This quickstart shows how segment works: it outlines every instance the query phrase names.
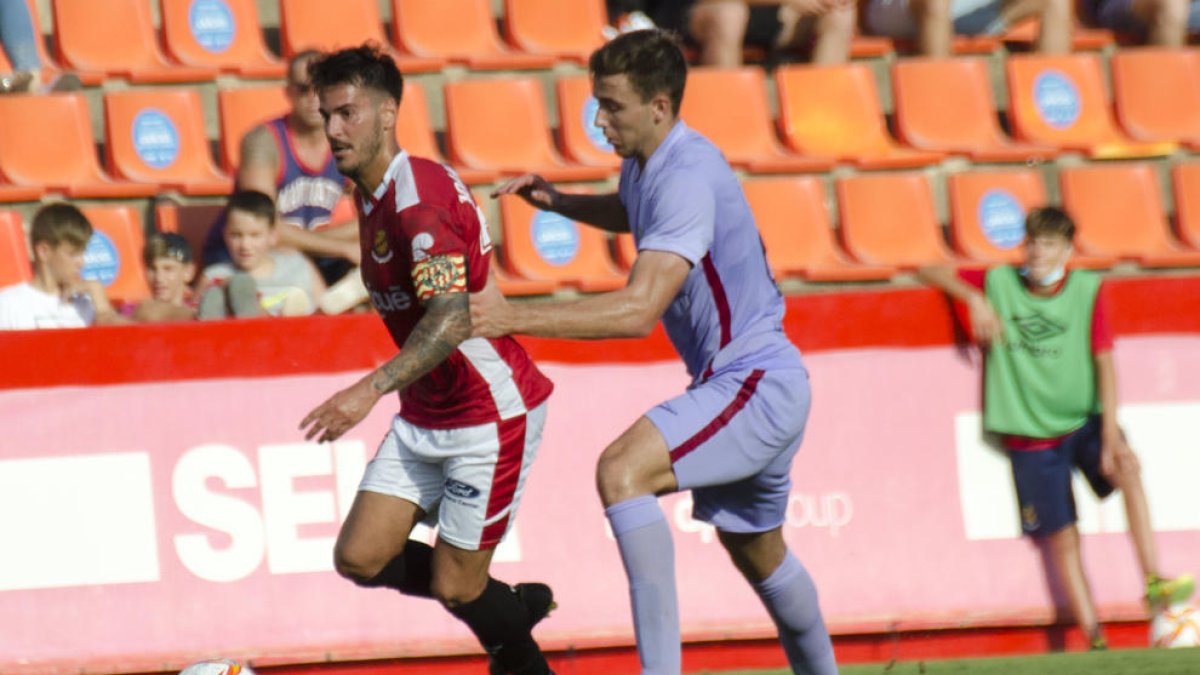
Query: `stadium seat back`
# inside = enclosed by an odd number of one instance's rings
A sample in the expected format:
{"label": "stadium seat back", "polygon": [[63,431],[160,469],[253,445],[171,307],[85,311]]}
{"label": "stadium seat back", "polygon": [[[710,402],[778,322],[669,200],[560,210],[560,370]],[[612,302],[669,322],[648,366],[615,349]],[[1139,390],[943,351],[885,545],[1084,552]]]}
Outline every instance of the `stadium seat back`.
{"label": "stadium seat back", "polygon": [[529,53],[554,55],[582,62],[586,62],[591,53],[603,44],[602,31],[607,22],[603,0],[574,0],[570,3],[559,0],[505,0],[505,33],[509,42],[522,51]]}
{"label": "stadium seat back", "polygon": [[441,152],[438,147],[430,115],[428,101],[424,88],[417,82],[405,82],[402,104],[399,108],[396,123],[395,134],[398,144],[410,154],[440,162],[444,160]]}
{"label": "stadium seat back", "polygon": [[613,289],[624,285],[624,276],[619,272],[609,256],[607,239],[600,230],[572,221],[560,215],[536,209],[516,196],[505,196],[500,199],[502,234],[509,269],[524,278],[550,280],[588,290]]}
{"label": "stadium seat back", "polygon": [[1066,168],[1060,174],[1064,207],[1071,215],[1077,226],[1076,240],[1085,251],[1125,258],[1136,258],[1170,252],[1175,248],[1170,238],[1156,173],[1152,165],[1144,163],[1122,163]]}
{"label": "stadium seat back", "polygon": [[280,16],[281,46],[285,57],[290,57],[299,52],[309,48],[325,51],[358,46],[367,41],[373,41],[385,47],[389,44],[383,26],[377,0],[339,0],[333,3],[326,0],[280,0],[279,6]]}
{"label": "stadium seat back", "polygon": [[1041,175],[1034,169],[972,171],[954,174],[948,178],[951,240],[956,251],[968,259],[991,263],[1016,263],[1023,259],[1022,245],[1025,237],[1025,217],[1030,209],[1046,205],[1047,195]]}
{"label": "stadium seat back", "polygon": [[13,183],[52,186],[64,186],[71,183],[95,181],[101,174],[98,163],[87,101],[82,94],[58,94],[41,96],[0,96],[0,171]]}
{"label": "stadium seat back", "polygon": [[268,50],[264,40],[256,3],[252,0],[159,0],[165,46],[169,54],[184,64],[208,66],[224,70],[244,72],[249,68],[263,69],[261,75],[282,76],[284,67]]}
{"label": "stadium seat back", "polygon": [[231,187],[229,179],[216,168],[210,153],[199,95],[195,89],[174,89],[155,88],[107,92],[104,96],[105,118],[109,170],[115,175],[133,181],[159,184],[202,194],[226,194]]}
{"label": "stadium seat back", "polygon": [[285,114],[291,109],[284,87],[275,86],[256,86],[217,90],[217,100],[222,168],[228,173],[235,174],[240,161],[240,151],[242,139],[253,127]]}
{"label": "stadium seat back", "polygon": [[1193,48],[1126,48],[1115,51],[1111,60],[1116,117],[1124,130],[1134,139],[1146,141],[1200,141],[1200,71],[1200,50]]}
{"label": "stadium seat back", "polygon": [[918,173],[889,173],[870,175],[861,175],[839,179],[835,185],[841,217],[840,229],[844,246],[852,256],[862,262],[911,268],[923,265],[948,263],[954,261],[943,241],[930,187],[925,177]]}
{"label": "stadium seat back", "polygon": [[136,303],[149,297],[149,290],[142,258],[145,238],[142,222],[137,210],[130,206],[88,206],[81,209],[93,226],[94,233],[85,253],[84,279],[99,281],[105,288],[107,296],[115,302]]}
{"label": "stadium seat back", "polygon": [[950,59],[911,58],[897,61],[891,66],[896,123],[899,137],[914,147],[937,150],[960,150],[983,146],[995,146],[1004,142],[999,126],[986,61],[980,58],[963,57]]}
{"label": "stadium seat back", "polygon": [[811,266],[842,264],[846,262],[836,250],[831,220],[825,205],[825,194],[821,179],[812,176],[757,179],[743,182],[743,188],[765,246],[768,260],[777,277],[792,276]]}
{"label": "stadium seat back", "polygon": [[1110,112],[1099,57],[1093,54],[1075,54],[1063,56],[1020,54],[1006,59],[1009,93],[1009,117],[1017,136],[1027,141],[1071,148],[1086,148],[1112,142],[1117,136]]}
{"label": "stadium seat back", "polygon": [[[694,68],[689,73],[681,110],[681,117],[687,124],[716,144],[731,163],[747,162],[779,154],[781,150],[773,128],[764,72],[760,67],[736,68]],[[729,101],[736,101],[738,105],[730,105]]]}
{"label": "stadium seat back", "polygon": [[[399,47],[412,54],[440,56],[450,58],[463,58],[493,54],[502,51],[489,0],[439,0],[433,3],[426,0],[392,0],[392,18],[393,34]],[[449,22],[446,17],[455,17]]]}
{"label": "stadium seat back", "polygon": [[0,210],[0,288],[28,281],[33,277],[27,239],[19,212],[10,210]]}
{"label": "stadium seat back", "polygon": [[873,74],[867,66],[859,64],[824,66],[791,65],[778,68],[775,75],[779,102],[781,130],[786,141],[793,149],[810,155],[840,157],[851,157],[889,152],[893,144],[888,136]]}
{"label": "stadium seat back", "polygon": [[468,167],[484,169],[517,169],[553,165],[559,161],[550,144],[549,127],[541,85],[538,80],[531,78],[465,80],[447,83],[444,90],[445,96],[448,146],[453,160]]}
{"label": "stadium seat back", "polygon": [[579,164],[616,168],[622,160],[613,150],[599,127],[594,124],[598,105],[592,94],[590,78],[585,75],[560,77],[556,79],[556,94],[558,108],[560,145],[565,155]]}
{"label": "stadium seat back", "polygon": [[1194,249],[1200,249],[1200,162],[1177,163],[1172,169],[1172,180],[1177,221],[1180,238]]}

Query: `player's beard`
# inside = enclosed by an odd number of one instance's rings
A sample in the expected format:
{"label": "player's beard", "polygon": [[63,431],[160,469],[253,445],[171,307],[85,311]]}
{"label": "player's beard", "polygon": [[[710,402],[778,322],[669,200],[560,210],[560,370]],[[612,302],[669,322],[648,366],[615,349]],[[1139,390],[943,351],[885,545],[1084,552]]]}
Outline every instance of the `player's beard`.
{"label": "player's beard", "polygon": [[355,154],[361,158],[357,164],[344,170],[338,167],[339,172],[348,178],[355,180],[359,179],[364,171],[379,154],[383,146],[383,129],[380,121],[377,117],[371,135],[359,144],[354,147]]}

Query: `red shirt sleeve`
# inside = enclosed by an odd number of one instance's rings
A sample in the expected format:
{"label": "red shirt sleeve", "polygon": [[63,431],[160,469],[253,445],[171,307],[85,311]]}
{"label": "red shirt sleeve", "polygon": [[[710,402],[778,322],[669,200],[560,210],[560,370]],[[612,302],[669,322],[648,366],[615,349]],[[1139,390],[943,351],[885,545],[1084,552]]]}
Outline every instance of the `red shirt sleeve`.
{"label": "red shirt sleeve", "polygon": [[413,212],[405,214],[401,224],[404,236],[410,243],[410,250],[405,253],[410,256],[413,283],[418,301],[424,302],[437,295],[467,291],[466,265],[469,249],[450,222],[450,216],[442,209],[420,205],[411,208]]}
{"label": "red shirt sleeve", "polygon": [[1091,344],[1093,355],[1113,350],[1113,335],[1108,320],[1108,295],[1106,285],[1102,282],[1098,289],[1093,311],[1093,316],[1091,334]]}
{"label": "red shirt sleeve", "polygon": [[987,269],[967,269],[961,268],[957,270],[957,276],[963,281],[980,290],[984,289]]}

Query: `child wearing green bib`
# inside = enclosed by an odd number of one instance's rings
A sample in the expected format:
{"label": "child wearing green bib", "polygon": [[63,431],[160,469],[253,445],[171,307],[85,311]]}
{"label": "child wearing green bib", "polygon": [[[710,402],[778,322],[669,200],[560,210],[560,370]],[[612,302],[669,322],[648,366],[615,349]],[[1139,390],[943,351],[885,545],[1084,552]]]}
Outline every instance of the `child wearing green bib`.
{"label": "child wearing green bib", "polygon": [[1159,576],[1156,549],[1138,459],[1117,424],[1116,379],[1103,282],[1094,272],[1065,269],[1072,251],[1075,225],[1063,210],[1051,207],[1031,210],[1026,220],[1025,261],[1023,267],[1000,266],[987,271],[955,269],[945,266],[918,269],[918,277],[968,306],[972,331],[985,354],[983,420],[985,430],[998,434],[1011,460],[1023,532],[1045,542],[1055,575],[1067,594],[1070,607],[1094,650],[1106,647],[1082,564],[1071,478],[1076,467],[1084,474],[1096,495],[1102,499],[1118,489],[1123,495],[1130,534],[1146,584],[1145,599],[1152,610],[1189,598],[1195,588],[1190,574],[1170,579]]}

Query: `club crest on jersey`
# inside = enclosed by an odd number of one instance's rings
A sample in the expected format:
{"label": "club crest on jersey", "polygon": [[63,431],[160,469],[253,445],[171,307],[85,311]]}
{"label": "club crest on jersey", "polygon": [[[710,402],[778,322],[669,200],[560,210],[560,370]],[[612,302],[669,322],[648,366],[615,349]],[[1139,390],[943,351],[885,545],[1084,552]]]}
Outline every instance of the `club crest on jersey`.
{"label": "club crest on jersey", "polygon": [[371,254],[376,263],[383,264],[391,260],[394,254],[389,245],[388,239],[385,231],[379,230],[376,234],[371,250]]}
{"label": "club crest on jersey", "polygon": [[434,246],[434,237],[430,234],[426,232],[420,232],[412,240],[411,244],[412,250],[412,260],[414,263],[426,260],[429,256],[429,250]]}

